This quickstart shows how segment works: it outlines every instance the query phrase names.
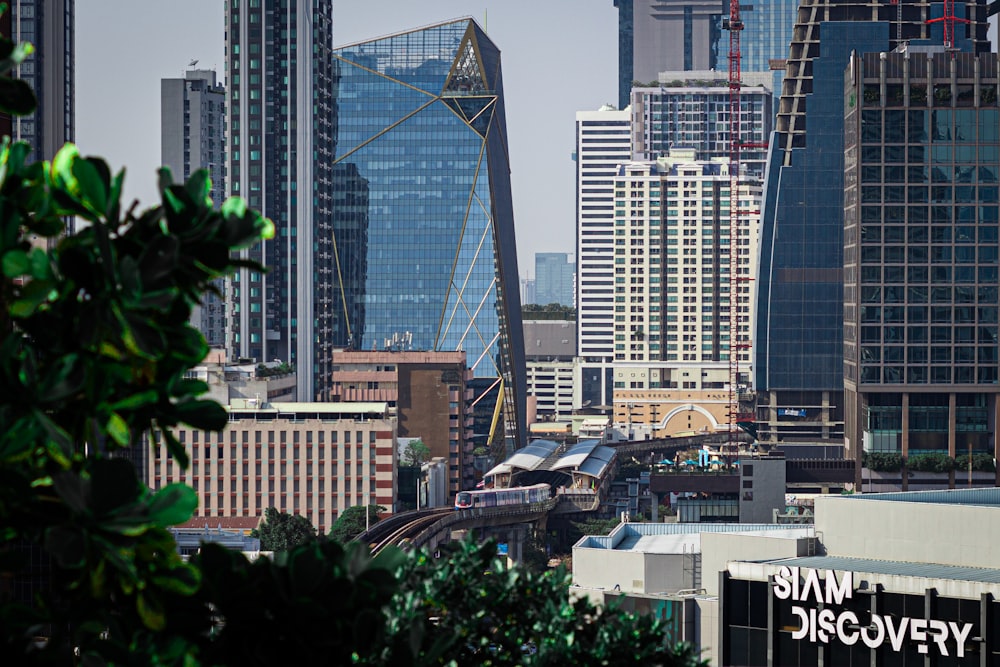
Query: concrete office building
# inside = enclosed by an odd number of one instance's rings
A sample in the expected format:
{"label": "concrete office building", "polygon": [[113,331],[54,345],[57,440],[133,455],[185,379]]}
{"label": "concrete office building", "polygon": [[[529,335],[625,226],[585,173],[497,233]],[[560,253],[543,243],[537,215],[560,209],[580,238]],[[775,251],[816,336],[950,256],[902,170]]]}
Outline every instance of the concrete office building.
{"label": "concrete office building", "polygon": [[504,437],[491,440],[493,447],[511,450],[525,443],[525,390],[521,311],[509,171],[500,51],[474,20],[465,18],[340,47],[330,54],[339,74],[337,144],[332,159],[337,196],[333,206],[333,262],[331,316],[337,345],[358,350],[387,349],[402,340],[406,350],[465,351],[477,396],[492,392],[476,406],[484,415],[486,433],[498,400],[502,406]]}
{"label": "concrete office building", "polygon": [[[800,4],[779,105],[762,210],[760,271],[758,277],[754,352],[759,438],[765,442],[826,439],[840,441],[844,434],[844,220],[843,216],[845,69],[852,51],[861,53],[889,51],[902,42],[941,44],[941,23],[926,23],[941,13],[941,4],[917,0],[878,4],[845,0],[803,0]],[[958,48],[976,52],[987,48],[984,2],[955,2],[955,12],[972,20],[972,24],[956,23]]]}
{"label": "concrete office building", "polygon": [[814,555],[738,554],[728,563],[719,563],[717,636],[700,636],[702,644],[718,646],[718,664],[799,665],[998,664],[1000,656],[1000,571],[996,567],[996,529],[1000,528],[1000,506],[996,489],[819,496],[815,501],[817,548]]}
{"label": "concrete office building", "polygon": [[[161,79],[161,163],[170,168],[176,182],[186,181],[195,170],[206,169],[211,180],[210,196],[215,206],[221,206],[227,191],[225,155],[225,88],[217,82],[215,70],[188,70],[183,78]],[[211,347],[225,347],[225,281],[220,281],[215,285],[224,296],[209,293],[203,294],[201,304],[193,309],[191,323],[202,332]]]}
{"label": "concrete office building", "polygon": [[[692,430],[727,429],[731,339],[729,312],[732,301],[730,274],[730,177],[728,159],[700,161],[695,151],[681,149],[655,162],[635,162],[624,165],[615,179],[615,308],[614,403],[616,424],[647,425],[656,437]],[[750,215],[740,235],[738,271],[748,278],[756,273],[758,217]],[[750,340],[753,297],[749,279],[738,284],[737,303],[741,340]],[[741,210],[752,211],[759,207],[760,186],[748,183],[740,186],[737,203]],[[750,350],[738,350],[747,383],[752,375]]]}
{"label": "concrete office building", "polygon": [[725,69],[727,52],[719,52],[723,14],[728,14],[728,8],[718,0],[613,0],[619,11],[619,107],[624,108],[628,103],[629,93],[635,80],[644,83],[656,81],[659,72],[667,70],[700,70]]}
{"label": "concrete office building", "polygon": [[622,523],[607,536],[585,536],[573,547],[573,593],[605,603],[622,598],[626,608],[657,615],[671,625],[674,638],[695,642],[714,665],[814,665],[983,664],[996,665],[1000,656],[1000,569],[996,569],[996,530],[1000,529],[1000,497],[995,489],[816,496],[814,526],[791,527],[774,524],[730,524]]}
{"label": "concrete office building", "polygon": [[574,379],[576,348],[576,322],[564,320],[525,320],[523,321],[528,384],[528,395],[534,399],[536,419],[560,422],[569,422],[573,411],[575,386]]}
{"label": "concrete office building", "polygon": [[182,482],[191,486],[200,498],[194,518],[261,517],[267,507],[307,517],[322,534],[328,532],[339,513],[354,505],[378,504],[393,512],[396,499],[396,421],[394,411],[385,403],[269,403],[252,399],[233,399],[228,406],[229,422],[222,433],[201,431],[184,426],[173,428],[174,434],[190,453],[191,465],[184,472],[169,455],[162,434],[155,432],[148,467],[149,486],[155,491],[170,483]]}
{"label": "concrete office building", "polygon": [[297,367],[299,399],[306,400],[319,395],[320,363],[332,353],[333,227],[333,167],[337,121],[335,94],[339,73],[332,54],[332,3],[291,0],[276,8],[270,3],[229,0],[225,4],[228,134],[228,173],[232,194],[241,196],[275,223],[275,237],[240,253],[242,257],[257,261],[270,268],[268,274],[241,268],[231,280],[229,356],[266,361],[279,359]]}
{"label": "concrete office building", "polygon": [[620,165],[631,160],[630,130],[631,122],[629,109],[621,111],[608,104],[594,112],[580,112],[576,113],[577,231],[577,353],[579,357],[577,384],[580,388],[579,402],[575,407],[612,405],[612,363],[614,355],[614,302],[615,202],[613,181]]}
{"label": "concrete office building", "polygon": [[535,253],[535,303],[542,305],[553,303],[569,307],[574,306],[574,285],[575,263],[569,261],[569,255],[565,253]]}
{"label": "concrete office building", "polygon": [[27,142],[32,146],[31,160],[51,159],[64,144],[75,139],[75,0],[13,0],[9,5],[10,36],[16,42],[29,42],[35,46],[35,52],[13,71],[13,76],[26,82],[35,92],[38,102],[37,108],[32,114],[11,118],[13,138]]}
{"label": "concrete office building", "polygon": [[938,46],[930,50],[911,47],[903,52],[853,54],[848,70],[848,102],[845,107],[844,298],[845,440],[851,452],[896,452],[908,457],[924,452],[997,455],[997,425],[1000,414],[998,311],[1000,236],[998,209],[1000,178],[1000,110],[997,106],[998,63],[996,54],[951,53]]}
{"label": "concrete office building", "polygon": [[465,352],[370,351],[336,350],[332,359],[330,400],[352,402],[386,402],[395,412],[398,425],[397,433],[400,438],[420,438],[430,450],[430,456],[444,461],[448,493],[452,495],[474,487],[473,452],[475,444],[473,433],[473,378]]}

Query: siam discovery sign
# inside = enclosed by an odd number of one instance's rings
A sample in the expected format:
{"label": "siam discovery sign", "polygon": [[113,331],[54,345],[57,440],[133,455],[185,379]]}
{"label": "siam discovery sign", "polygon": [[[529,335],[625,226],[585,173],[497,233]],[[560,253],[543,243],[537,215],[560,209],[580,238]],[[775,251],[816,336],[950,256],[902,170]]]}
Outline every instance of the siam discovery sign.
{"label": "siam discovery sign", "polygon": [[907,640],[917,644],[919,654],[927,654],[933,645],[940,656],[954,656],[961,658],[965,656],[965,645],[974,626],[969,623],[871,613],[868,623],[862,627],[858,614],[848,609],[839,610],[831,609],[830,605],[843,605],[845,600],[854,598],[853,573],[808,569],[801,578],[799,568],[782,566],[774,576],[772,587],[776,598],[796,602],[823,604],[823,609],[793,605],[790,611],[800,620],[800,628],[792,632],[793,639],[826,644],[836,640],[848,647],[860,642],[874,650],[888,643],[894,651],[900,651]]}

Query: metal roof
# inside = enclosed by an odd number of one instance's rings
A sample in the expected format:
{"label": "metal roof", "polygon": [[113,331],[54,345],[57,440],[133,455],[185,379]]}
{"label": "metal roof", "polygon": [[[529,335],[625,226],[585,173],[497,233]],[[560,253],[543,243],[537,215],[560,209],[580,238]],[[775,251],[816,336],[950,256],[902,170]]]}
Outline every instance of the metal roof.
{"label": "metal roof", "polygon": [[[620,523],[608,536],[584,536],[574,547],[641,551],[657,553],[673,553],[670,549],[671,545],[696,543],[700,545],[700,535],[704,533],[735,533],[760,536],[764,535],[777,538],[794,539],[815,536],[814,525],[791,526],[781,524],[717,523]],[[697,540],[675,536],[698,536]],[[663,542],[657,547],[657,541]]]}
{"label": "metal roof", "polygon": [[549,440],[534,440],[528,445],[517,451],[505,461],[495,466],[483,476],[492,476],[498,474],[511,472],[516,469],[523,470],[535,470],[559,448],[559,443]]}
{"label": "metal roof", "polygon": [[877,493],[872,493],[845,495],[840,497],[846,499],[891,501],[900,502],[927,503],[986,506],[1000,506],[1000,488],[994,487],[984,488],[940,490]]}
{"label": "metal roof", "polygon": [[581,441],[568,451],[552,466],[552,470],[569,470],[594,477],[602,477],[617,453],[610,447],[602,446],[598,439]]}
{"label": "metal roof", "polygon": [[814,569],[834,570],[889,575],[990,583],[1000,584],[1000,569],[984,568],[899,561],[884,561],[868,559],[830,556],[812,556],[766,561],[770,565],[782,565],[804,567]]}

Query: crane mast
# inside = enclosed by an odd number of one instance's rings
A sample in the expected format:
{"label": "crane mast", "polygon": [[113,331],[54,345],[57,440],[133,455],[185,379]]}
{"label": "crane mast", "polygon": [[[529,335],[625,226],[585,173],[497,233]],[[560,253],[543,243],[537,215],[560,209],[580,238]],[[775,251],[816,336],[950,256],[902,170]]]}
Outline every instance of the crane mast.
{"label": "crane mast", "polygon": [[753,146],[742,141],[741,114],[741,93],[742,85],[740,37],[744,27],[741,17],[739,0],[730,0],[729,18],[725,26],[729,31],[729,78],[730,162],[729,166],[730,184],[729,207],[730,214],[729,227],[729,343],[728,424],[727,454],[738,454],[740,434],[740,423],[753,421],[754,415],[741,411],[741,353],[751,347],[750,341],[742,333],[740,310],[741,287],[751,278],[742,274],[740,256],[741,239],[749,211],[742,210],[740,198],[741,163],[741,149]]}

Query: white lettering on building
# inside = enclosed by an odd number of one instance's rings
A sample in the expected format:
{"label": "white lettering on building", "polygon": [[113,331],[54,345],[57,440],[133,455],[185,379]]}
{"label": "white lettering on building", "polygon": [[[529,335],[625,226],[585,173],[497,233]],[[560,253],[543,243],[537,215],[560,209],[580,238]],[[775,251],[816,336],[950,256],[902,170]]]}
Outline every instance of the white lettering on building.
{"label": "white lettering on building", "polygon": [[850,610],[835,611],[825,605],[840,605],[854,596],[852,572],[824,571],[809,569],[801,577],[800,568],[781,566],[774,577],[772,588],[775,598],[797,602],[824,604],[824,609],[809,608],[798,605],[791,606],[791,613],[799,619],[799,629],[792,631],[792,639],[807,640],[813,643],[827,643],[835,639],[847,646],[852,646],[860,640],[869,648],[878,648],[888,641],[894,652],[901,651],[907,639],[916,644],[919,653],[927,655],[932,644],[941,656],[950,656],[949,640],[953,640],[955,656],[961,658],[965,656],[965,644],[973,628],[973,624],[957,622],[877,614],[871,614],[867,625],[862,625],[856,613]]}

